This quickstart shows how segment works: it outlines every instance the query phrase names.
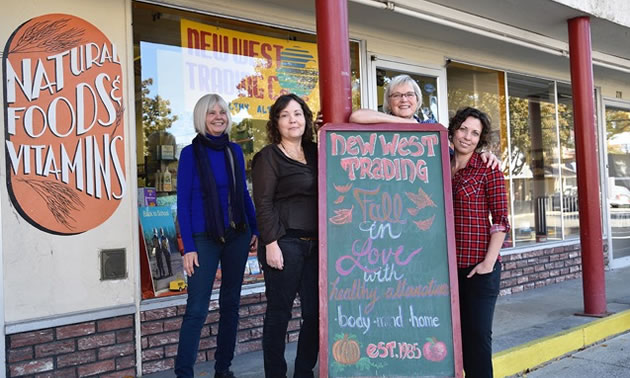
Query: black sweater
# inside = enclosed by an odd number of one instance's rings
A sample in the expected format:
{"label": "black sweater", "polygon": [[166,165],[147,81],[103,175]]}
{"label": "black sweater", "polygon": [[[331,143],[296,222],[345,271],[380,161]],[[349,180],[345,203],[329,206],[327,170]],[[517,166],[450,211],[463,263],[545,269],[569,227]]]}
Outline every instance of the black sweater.
{"label": "black sweater", "polygon": [[315,143],[309,142],[303,145],[307,165],[289,158],[274,144],[266,146],[253,157],[253,194],[259,231],[261,240],[265,245],[277,240],[289,232],[307,236],[317,236],[317,221],[318,217],[317,204],[317,147]]}

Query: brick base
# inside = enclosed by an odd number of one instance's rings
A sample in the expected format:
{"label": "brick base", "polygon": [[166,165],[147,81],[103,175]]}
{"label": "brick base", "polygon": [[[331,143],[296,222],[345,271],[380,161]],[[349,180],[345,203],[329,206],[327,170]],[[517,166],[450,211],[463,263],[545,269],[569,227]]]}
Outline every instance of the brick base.
{"label": "brick base", "polygon": [[6,377],[77,377],[81,376],[118,377],[135,377],[135,342],[134,319],[133,315],[127,315],[118,317],[10,335],[6,336]]}
{"label": "brick base", "polygon": [[[580,278],[582,274],[581,259],[581,248],[580,243],[568,246],[562,246],[506,255],[502,257],[503,268],[501,276],[501,288],[500,295],[506,295],[544,286],[572,279]],[[604,266],[608,264],[607,248],[604,248]]]}
{"label": "brick base", "polygon": [[[179,330],[185,310],[185,306],[178,306],[141,312],[141,320],[143,375],[173,368],[179,339]],[[266,308],[266,298],[264,294],[253,294],[241,297],[240,315],[235,354],[240,354],[262,349],[262,331],[264,315]],[[214,360],[214,353],[216,349],[216,336],[218,332],[218,322],[219,318],[218,301],[210,302],[210,309],[204,326],[202,330],[197,362]],[[290,322],[286,338],[290,342],[296,341],[301,321],[301,315],[299,299],[295,300],[293,312],[293,318]]]}

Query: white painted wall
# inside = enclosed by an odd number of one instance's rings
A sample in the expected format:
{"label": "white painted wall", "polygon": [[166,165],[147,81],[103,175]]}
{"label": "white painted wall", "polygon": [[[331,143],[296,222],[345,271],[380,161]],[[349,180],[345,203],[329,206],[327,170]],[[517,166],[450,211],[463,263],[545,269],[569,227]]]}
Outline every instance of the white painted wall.
{"label": "white painted wall", "polygon": [[599,18],[602,18],[618,24],[630,27],[630,2],[626,0],[551,0],[564,5],[587,13]]}
{"label": "white painted wall", "polygon": [[[9,37],[19,26],[30,18],[49,13],[66,13],[80,17],[96,26],[117,46],[125,82],[126,117],[125,122],[127,194],[113,215],[99,227],[75,236],[57,236],[40,231],[23,219],[11,204],[6,188],[6,170],[4,137],[0,153],[1,210],[3,267],[4,303],[5,319],[8,324],[26,320],[133,304],[136,293],[135,274],[137,267],[138,246],[133,242],[137,219],[135,207],[135,154],[131,148],[135,143],[133,115],[134,108],[133,93],[128,92],[133,80],[128,47],[133,42],[128,38],[130,25],[126,25],[129,0],[64,0],[52,1],[22,0],[4,4],[0,20],[0,44],[4,47]],[[100,282],[99,249],[126,248],[127,256],[128,278],[123,280]]]}

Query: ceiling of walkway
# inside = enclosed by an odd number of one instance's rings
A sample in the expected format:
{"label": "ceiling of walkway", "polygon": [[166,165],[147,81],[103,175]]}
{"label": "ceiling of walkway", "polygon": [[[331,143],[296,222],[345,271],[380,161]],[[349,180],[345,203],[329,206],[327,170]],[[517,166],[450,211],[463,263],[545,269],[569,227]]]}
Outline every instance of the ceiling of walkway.
{"label": "ceiling of walkway", "polygon": [[[567,19],[586,15],[580,11],[557,3],[550,0],[476,0],[472,1],[460,0],[429,0],[430,2],[496,21],[505,24],[533,32],[562,41],[568,42],[568,32]],[[593,50],[624,58],[630,59],[630,28],[625,27],[606,20],[591,17],[591,34]]]}
{"label": "ceiling of walkway", "polygon": [[[523,48],[519,46],[424,21],[409,16],[398,14],[347,0],[349,18],[351,25],[375,24],[394,33],[402,33],[420,38],[430,35],[432,39],[452,44],[464,45],[484,52],[499,49],[510,56],[528,62],[543,58],[550,64],[556,64],[564,69],[568,68],[568,60],[564,57],[551,57],[547,54]],[[568,30],[567,19],[586,15],[580,11],[549,0],[429,0],[429,2],[532,32],[564,42],[568,42]],[[591,17],[591,29],[593,50],[630,60],[630,28],[601,19]],[[283,0],[265,0],[282,8],[290,9],[298,13],[315,13],[315,0],[294,0],[290,2]],[[397,3],[421,4],[421,1],[407,0],[398,0]],[[626,81],[628,73],[622,76]]]}

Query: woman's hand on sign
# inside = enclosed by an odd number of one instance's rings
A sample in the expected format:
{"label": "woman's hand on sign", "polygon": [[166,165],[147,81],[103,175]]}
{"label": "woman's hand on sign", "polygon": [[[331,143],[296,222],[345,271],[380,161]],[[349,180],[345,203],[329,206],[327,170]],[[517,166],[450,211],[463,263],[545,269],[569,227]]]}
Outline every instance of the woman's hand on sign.
{"label": "woman's hand on sign", "polygon": [[323,120],[323,116],[320,110],[319,112],[318,110],[314,124],[315,131],[319,130],[323,125],[324,124]]}
{"label": "woman's hand on sign", "polygon": [[266,262],[268,266],[275,269],[282,270],[284,264],[282,252],[276,240],[273,242],[266,245]]}
{"label": "woman's hand on sign", "polygon": [[482,275],[490,273],[493,271],[495,262],[487,260],[484,259],[484,260],[475,266],[472,270],[467,276],[467,278],[470,278],[476,274],[478,274]]}
{"label": "woman's hand on sign", "polygon": [[185,272],[188,277],[191,277],[194,273],[194,266],[199,267],[198,256],[197,252],[195,251],[190,251],[192,252],[187,252],[183,257],[183,263]]}

